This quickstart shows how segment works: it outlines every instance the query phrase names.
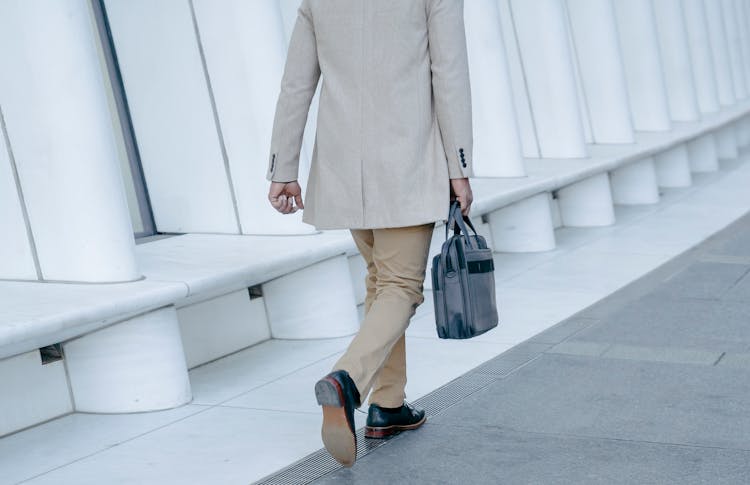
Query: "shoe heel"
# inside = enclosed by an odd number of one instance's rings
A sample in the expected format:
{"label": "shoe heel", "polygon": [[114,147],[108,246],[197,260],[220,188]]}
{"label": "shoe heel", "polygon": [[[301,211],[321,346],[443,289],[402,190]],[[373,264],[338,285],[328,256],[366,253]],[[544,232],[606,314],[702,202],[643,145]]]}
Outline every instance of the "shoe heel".
{"label": "shoe heel", "polygon": [[338,385],[327,378],[324,378],[317,382],[315,386],[315,393],[318,404],[322,406],[342,407],[343,404],[341,392]]}
{"label": "shoe heel", "polygon": [[397,434],[397,431],[390,429],[374,428],[366,427],[364,435],[366,438],[377,439],[384,439],[393,435]]}

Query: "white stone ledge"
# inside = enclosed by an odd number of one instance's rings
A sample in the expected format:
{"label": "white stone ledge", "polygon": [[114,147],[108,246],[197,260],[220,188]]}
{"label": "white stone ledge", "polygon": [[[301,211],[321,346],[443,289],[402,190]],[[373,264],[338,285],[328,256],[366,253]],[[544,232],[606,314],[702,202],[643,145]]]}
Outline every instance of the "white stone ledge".
{"label": "white stone ledge", "polygon": [[190,234],[163,239],[136,246],[137,259],[146,279],[138,282],[117,284],[74,284],[23,282],[0,282],[0,359],[73,338],[151,310],[173,304],[178,307],[265,282],[335,256],[357,252],[348,229],[301,236],[245,236]]}
{"label": "white stone ledge", "polygon": [[541,159],[529,158],[525,159],[526,177],[501,179],[497,178],[479,178],[471,180],[475,200],[471,211],[476,214],[485,214],[515,202],[542,192],[553,191],[603,172],[608,172],[628,164],[657,154],[708,133],[712,132],[749,114],[750,110],[750,103],[744,102],[736,106],[707,116],[699,122],[674,122],[672,131],[664,132],[637,132],[635,144],[588,145],[589,157],[576,159]]}
{"label": "white stone ledge", "polygon": [[[96,285],[0,282],[0,359],[75,337],[144,312],[168,305],[182,306],[269,281],[341,254],[352,255],[358,253],[348,230],[327,230],[316,234],[288,236],[247,236],[191,234],[157,240],[136,246],[137,260],[146,280],[132,283]],[[675,123],[672,131],[637,133],[635,144],[589,146],[590,157],[583,159],[525,159],[528,176],[517,178],[472,178],[474,195],[473,216],[487,214],[513,203],[541,193],[554,191],[593,176],[654,155],[718,129],[747,115],[750,110],[750,100],[692,123]]]}
{"label": "white stone ledge", "polygon": [[177,307],[262,283],[309,266],[317,262],[339,255],[356,252],[356,247],[347,229],[307,235],[281,236],[248,236],[189,234],[138,245],[136,251],[140,268],[147,279],[185,283],[188,288],[187,298],[176,303]]}
{"label": "white stone ledge", "polygon": [[182,283],[163,282],[143,280],[137,282],[112,284],[68,284],[25,282],[0,282],[0,359],[8,357],[85,334],[138,314],[168,305],[187,296],[187,287]]}

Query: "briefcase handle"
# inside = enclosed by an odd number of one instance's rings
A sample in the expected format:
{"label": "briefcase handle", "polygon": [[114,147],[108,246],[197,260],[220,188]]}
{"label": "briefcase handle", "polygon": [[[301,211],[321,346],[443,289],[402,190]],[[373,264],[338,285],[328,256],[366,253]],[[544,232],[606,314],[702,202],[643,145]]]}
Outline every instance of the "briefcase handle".
{"label": "briefcase handle", "polygon": [[465,216],[461,213],[460,204],[458,200],[454,200],[451,204],[449,211],[449,216],[445,226],[445,239],[448,240],[448,231],[451,226],[454,230],[454,235],[459,235],[462,231],[466,236],[467,245],[471,248],[474,249],[471,243],[471,239],[466,224],[471,228],[475,235],[478,235],[469,217]]}

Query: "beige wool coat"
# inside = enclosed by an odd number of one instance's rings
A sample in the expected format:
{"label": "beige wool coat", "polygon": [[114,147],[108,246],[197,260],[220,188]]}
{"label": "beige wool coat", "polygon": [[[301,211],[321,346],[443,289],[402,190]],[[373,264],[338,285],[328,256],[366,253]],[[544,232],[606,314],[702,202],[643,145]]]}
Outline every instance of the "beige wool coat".
{"label": "beige wool coat", "polygon": [[472,110],[462,0],[303,0],[299,8],[289,47],[275,113],[266,179],[281,182],[297,180],[302,139],[311,101],[320,79],[321,88],[315,140],[304,204],[302,220],[318,229],[342,229],[399,227],[446,220],[450,202],[450,178],[472,177]]}

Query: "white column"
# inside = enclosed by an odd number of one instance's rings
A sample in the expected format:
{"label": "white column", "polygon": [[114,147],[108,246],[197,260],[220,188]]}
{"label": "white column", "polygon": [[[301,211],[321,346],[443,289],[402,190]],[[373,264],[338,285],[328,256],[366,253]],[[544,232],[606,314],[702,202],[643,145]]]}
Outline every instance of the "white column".
{"label": "white column", "polygon": [[[739,9],[738,18],[743,22],[746,38],[743,42],[746,51],[744,61],[746,63],[748,71],[750,71],[750,45],[746,44],[750,41],[750,1],[746,0],[738,0]],[[748,89],[750,93],[750,74],[749,72],[745,79],[748,80]]]}
{"label": "white column", "polygon": [[681,187],[689,187],[692,183],[691,169],[689,156],[686,144],[680,144],[655,155],[655,162],[657,178],[657,182],[660,187],[668,187],[672,188]]}
{"label": "white column", "polygon": [[134,255],[133,231],[127,205],[100,62],[97,54],[92,21],[86,0],[60,0],[40,6],[36,3],[23,0],[8,0],[3,3],[0,19],[0,56],[3,60],[3,72],[13,74],[0,76],[0,102],[3,106],[8,135],[12,147],[42,277],[47,280],[94,282],[131,281],[140,278]]}
{"label": "white column", "polygon": [[575,52],[582,80],[585,102],[590,118],[594,143],[634,143],[633,129],[628,101],[627,88],[617,32],[612,0],[567,0],[567,4],[575,47]]}
{"label": "white column", "polygon": [[600,173],[561,188],[558,192],[558,201],[562,224],[569,227],[590,227],[611,225],[615,223],[615,216],[610,181],[607,173]]}
{"label": "white column", "polygon": [[745,77],[745,69],[742,57],[740,31],[734,8],[734,0],[720,0],[721,4],[725,30],[727,39],[728,50],[733,84],[737,99],[744,99],[748,95]]}
{"label": "white column", "polygon": [[73,399],[76,411],[102,413],[123,413],[151,411],[173,408],[188,403],[192,396],[176,313],[174,307],[166,307],[104,328],[67,342],[63,346]]}
{"label": "white column", "polygon": [[733,0],[734,15],[739,29],[740,49],[740,61],[743,68],[743,72],[746,86],[745,86],[750,95],[750,62],[748,62],[750,59],[750,32],[748,29],[747,17],[745,15],[745,0]]}
{"label": "white column", "polygon": [[555,248],[555,242],[554,229],[548,192],[544,192],[534,196],[526,198],[491,212],[487,216],[492,236],[493,250],[497,252],[535,252],[551,250]]}
{"label": "white column", "polygon": [[497,0],[500,13],[501,32],[503,36],[506,58],[508,63],[509,75],[512,87],[514,105],[523,156],[530,158],[540,158],[538,138],[535,127],[531,105],[518,43],[511,5],[511,0]]}
{"label": "white column", "polygon": [[[286,54],[286,44],[281,13],[277,0],[230,0],[219,3],[211,0],[194,0],[195,13],[225,147],[242,228],[244,234],[306,234],[315,232],[314,227],[302,222],[302,211],[282,217],[270,204],[267,198],[269,183],[264,177],[257,177],[267,164],[274,115]],[[300,165],[300,176],[306,178],[308,161],[301,154]]]}
{"label": "white column", "polygon": [[716,78],[720,105],[725,106],[730,106],[734,104],[736,100],[735,92],[730,64],[729,50],[728,46],[720,0],[704,0],[704,5],[712,55],[714,62],[714,71]]}
{"label": "white column", "polygon": [[587,156],[583,127],[579,110],[579,105],[564,7],[561,0],[511,0],[512,13],[519,44],[541,156],[545,158],[579,158]]}
{"label": "white column", "polygon": [[668,102],[663,73],[657,33],[651,0],[615,0],[615,10],[625,70],[631,109],[636,130],[645,131],[668,131],[671,127]]}
{"label": "white column", "polygon": [[501,27],[499,11],[497,0],[474,0],[464,3],[464,12],[472,94],[474,137],[473,163],[476,177],[519,177],[525,175],[518,128],[513,101],[513,97]]}
{"label": "white column", "polygon": [[650,204],[658,203],[660,198],[658,186],[654,159],[650,157],[629,163],[611,172],[610,177],[610,182],[612,189],[612,197],[615,204],[629,205]]}
{"label": "white column", "polygon": [[742,128],[745,138],[746,142],[745,145],[750,144],[750,116],[745,115],[738,123]]}
{"label": "white column", "polygon": [[747,131],[747,125],[744,118],[741,118],[732,123],[736,136],[738,148],[745,148],[750,142],[750,132]]}
{"label": "white column", "polygon": [[723,125],[720,129],[715,131],[715,135],[717,144],[717,154],[719,159],[728,160],[736,159],[739,155],[739,151],[738,149],[739,145],[733,123]]}
{"label": "white column", "polygon": [[683,4],[691,59],[698,106],[701,113],[713,113],[720,109],[717,83],[714,71],[714,62],[710,44],[710,38],[707,25],[706,14],[703,0],[683,0]]}
{"label": "white column", "polygon": [[719,159],[717,151],[717,144],[713,133],[707,133],[688,142],[687,145],[690,162],[690,168],[692,172],[712,172],[719,169]]}
{"label": "white column", "polygon": [[681,0],[659,0],[654,3],[654,9],[667,94],[671,119],[675,121],[697,121],[700,117],[694,83],[694,79],[687,32],[685,22]]}

